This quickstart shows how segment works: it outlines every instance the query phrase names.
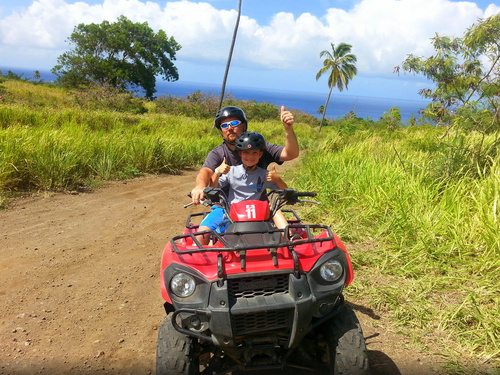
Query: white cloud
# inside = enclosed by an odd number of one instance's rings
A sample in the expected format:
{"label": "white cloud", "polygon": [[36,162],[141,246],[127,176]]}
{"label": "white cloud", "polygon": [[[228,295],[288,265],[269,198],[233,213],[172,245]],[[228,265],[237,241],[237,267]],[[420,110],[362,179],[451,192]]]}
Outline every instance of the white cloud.
{"label": "white cloud", "polygon": [[[330,43],[351,43],[358,60],[359,75],[391,75],[393,66],[400,64],[409,53],[426,56],[433,52],[429,41],[437,32],[442,35],[459,36],[478,19],[500,12],[500,7],[492,4],[484,12],[472,2],[453,2],[446,0],[363,0],[350,10],[329,9],[321,19],[306,12],[296,18],[290,13],[277,13],[268,25],[261,25],[255,20],[242,15],[232,62],[234,69],[249,68],[267,70],[280,70],[311,71],[312,77],[321,66],[319,54],[322,50],[330,48]],[[1,64],[17,57],[6,56],[22,46],[22,54],[16,55],[20,59],[29,58],[29,48],[34,53],[33,61],[47,66],[36,66],[37,69],[51,68],[59,55],[70,47],[65,41],[78,23],[100,23],[105,19],[111,22],[122,14],[135,22],[147,22],[154,30],[163,29],[169,36],[173,36],[183,48],[177,53],[178,63],[199,61],[200,66],[211,64],[225,65],[237,14],[236,10],[218,10],[207,2],[179,1],[168,1],[163,8],[156,3],[137,0],[105,0],[99,5],[90,5],[80,2],[69,4],[62,0],[36,0],[29,7],[0,18],[0,48]]]}
{"label": "white cloud", "polygon": [[156,30],[161,29],[165,31],[169,36],[173,36],[182,47],[178,54],[179,58],[193,59],[222,60],[226,58],[237,14],[235,10],[229,11],[216,9],[207,3],[197,3],[186,1],[179,2],[168,2],[163,12],[151,19],[150,26]]}
{"label": "white cloud", "polygon": [[[432,54],[430,39],[434,36],[436,32],[442,35],[451,35],[463,32],[466,26],[475,21],[481,15],[481,11],[474,3],[452,3],[446,0],[421,0],[417,1],[409,0],[365,0],[357,5],[349,15],[347,27],[352,40],[353,49],[358,57],[358,70],[370,74],[390,73],[395,65],[399,65],[409,53],[419,55]],[[332,26],[331,31],[332,38],[342,41],[336,38],[336,33]]]}
{"label": "white cloud", "polygon": [[486,18],[496,14],[500,13],[500,6],[493,4],[491,4],[486,8],[484,16]]}

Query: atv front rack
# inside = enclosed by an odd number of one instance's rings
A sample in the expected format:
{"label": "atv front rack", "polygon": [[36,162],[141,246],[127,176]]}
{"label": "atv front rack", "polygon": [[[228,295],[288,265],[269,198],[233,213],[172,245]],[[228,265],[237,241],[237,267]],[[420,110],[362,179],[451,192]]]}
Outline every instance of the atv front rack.
{"label": "atv front rack", "polygon": [[[178,254],[190,254],[204,252],[218,252],[218,277],[223,278],[222,255],[223,252],[238,252],[240,257],[241,268],[246,269],[246,251],[252,251],[266,249],[270,252],[274,265],[278,267],[278,261],[277,252],[278,248],[287,248],[291,255],[294,261],[294,271],[297,277],[299,272],[299,260],[294,248],[299,245],[328,242],[334,240],[334,236],[329,226],[323,225],[314,225],[292,224],[282,229],[273,229],[265,231],[241,231],[221,234],[211,230],[197,232],[180,235],[171,239],[172,251]],[[223,246],[215,246],[203,247],[195,236],[210,234],[215,245],[221,244]],[[313,231],[321,230],[326,234],[320,237],[313,234]],[[300,232],[306,237],[295,238],[296,235],[291,235],[290,232]],[[192,245],[188,248],[186,248],[187,239],[191,239]]]}

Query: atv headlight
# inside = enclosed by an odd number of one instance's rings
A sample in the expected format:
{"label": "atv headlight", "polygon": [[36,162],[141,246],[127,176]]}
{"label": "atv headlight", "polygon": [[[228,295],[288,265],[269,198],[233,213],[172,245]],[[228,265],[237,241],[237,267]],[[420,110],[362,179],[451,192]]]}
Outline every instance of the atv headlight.
{"label": "atv headlight", "polygon": [[172,277],[170,283],[170,287],[172,291],[176,296],[181,297],[189,297],[194,293],[196,285],[194,278],[188,274],[181,272]]}
{"label": "atv headlight", "polygon": [[323,279],[328,282],[333,282],[337,281],[342,275],[343,273],[343,267],[342,265],[339,261],[334,259],[331,259],[326,262],[320,267],[320,274]]}

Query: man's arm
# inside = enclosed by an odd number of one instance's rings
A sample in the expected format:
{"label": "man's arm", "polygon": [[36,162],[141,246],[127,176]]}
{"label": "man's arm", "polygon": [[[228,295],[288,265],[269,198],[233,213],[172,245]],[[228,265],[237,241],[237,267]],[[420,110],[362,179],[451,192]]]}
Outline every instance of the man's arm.
{"label": "man's arm", "polygon": [[281,108],[281,120],[285,129],[286,136],[285,139],[285,144],[284,148],[281,153],[280,157],[280,161],[287,161],[295,159],[299,156],[299,147],[297,139],[293,129],[294,117],[292,113],[288,111],[285,111],[285,107],[283,105]]}
{"label": "man's arm", "polygon": [[191,191],[192,199],[193,204],[198,205],[203,198],[203,190],[209,186],[212,176],[214,173],[210,168],[206,167],[202,167],[199,172],[196,178],[196,184],[195,188]]}

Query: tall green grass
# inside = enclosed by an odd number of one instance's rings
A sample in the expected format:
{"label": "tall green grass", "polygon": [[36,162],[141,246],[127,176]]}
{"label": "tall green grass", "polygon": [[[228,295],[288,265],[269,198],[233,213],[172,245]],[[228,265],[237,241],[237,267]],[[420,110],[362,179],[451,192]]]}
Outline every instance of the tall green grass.
{"label": "tall green grass", "polygon": [[[73,190],[92,185],[99,181],[133,177],[147,173],[177,173],[182,169],[199,167],[210,150],[222,141],[219,131],[212,128],[213,118],[197,118],[167,114],[155,109],[156,102],[143,102],[139,107],[135,98],[130,111],[123,110],[126,97],[122,94],[109,95],[105,92],[68,93],[63,97],[62,90],[49,88],[18,81],[6,81],[4,91],[7,105],[0,105],[0,205],[12,193],[30,191],[59,190]],[[284,140],[284,130],[279,120],[279,110],[274,106],[274,116],[269,105],[262,106],[275,119],[259,123],[250,121],[249,129],[261,131],[270,142],[282,144]],[[306,127],[296,130],[303,146],[307,148],[312,129]],[[151,109],[150,113],[138,110],[138,107]],[[258,110],[259,105],[255,102],[252,106],[254,112]],[[115,103],[108,108],[103,108],[103,104]]]}
{"label": "tall green grass", "polygon": [[301,172],[294,175],[294,185],[302,189],[318,191],[322,205],[306,212],[311,219],[325,221],[347,242],[368,244],[366,250],[357,250],[353,258],[359,279],[350,290],[351,295],[368,301],[370,306],[391,313],[399,323],[401,330],[410,333],[417,329],[422,333],[417,340],[423,342],[438,341],[445,353],[453,351],[469,358],[498,361],[500,357],[500,210],[498,203],[500,192],[500,158],[494,159],[486,172],[454,179],[437,173],[434,159],[443,156],[439,141],[445,131],[437,128],[420,127],[402,129],[396,132],[358,132],[354,137],[346,137],[331,129],[326,129],[324,143],[316,150],[309,150],[304,157]]}
{"label": "tall green grass", "polygon": [[[6,128],[0,129],[0,143],[2,150],[0,157],[0,188],[5,191],[26,190],[30,189],[41,190],[74,189],[84,185],[90,179],[108,179],[125,178],[144,173],[176,173],[182,169],[199,164],[206,155],[208,149],[218,142],[217,136],[194,120],[185,120],[184,124],[179,119],[162,117],[161,122],[154,118],[141,120],[134,126],[121,125],[105,126],[105,130],[93,130],[91,125],[74,122],[56,125],[44,124],[33,126],[12,125]],[[203,130],[208,133],[202,138]]]}

